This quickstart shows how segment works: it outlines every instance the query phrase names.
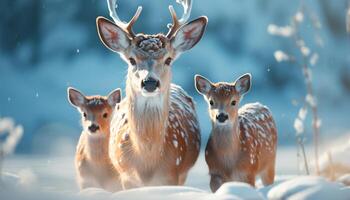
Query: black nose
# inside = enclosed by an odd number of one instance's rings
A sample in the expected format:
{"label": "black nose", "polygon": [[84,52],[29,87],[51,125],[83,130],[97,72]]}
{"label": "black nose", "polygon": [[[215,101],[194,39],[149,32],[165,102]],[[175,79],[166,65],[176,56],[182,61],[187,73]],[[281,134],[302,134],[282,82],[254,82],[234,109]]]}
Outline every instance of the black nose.
{"label": "black nose", "polygon": [[148,92],[154,92],[160,84],[159,81],[151,77],[148,78],[143,80],[141,84],[141,87],[145,89]]}
{"label": "black nose", "polygon": [[94,124],[92,124],[92,125],[88,127],[89,131],[91,131],[93,133],[97,131],[98,129],[99,131],[99,126]]}
{"label": "black nose", "polygon": [[216,119],[221,123],[225,122],[228,118],[228,115],[223,113],[220,113],[220,114],[216,116]]}

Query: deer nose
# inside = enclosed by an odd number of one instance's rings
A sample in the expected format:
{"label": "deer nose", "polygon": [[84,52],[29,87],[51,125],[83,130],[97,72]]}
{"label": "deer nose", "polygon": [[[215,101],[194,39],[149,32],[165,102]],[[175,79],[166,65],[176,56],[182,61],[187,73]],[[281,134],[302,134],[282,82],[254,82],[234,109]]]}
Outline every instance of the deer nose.
{"label": "deer nose", "polygon": [[148,92],[153,92],[159,87],[160,83],[159,81],[151,77],[147,77],[149,78],[144,79],[141,84],[141,87],[144,89]]}
{"label": "deer nose", "polygon": [[95,133],[98,129],[99,131],[99,126],[94,124],[92,124],[92,125],[88,127],[89,131],[93,133]]}
{"label": "deer nose", "polygon": [[224,123],[228,118],[228,115],[224,113],[220,113],[220,114],[216,116],[216,118],[220,123]]}

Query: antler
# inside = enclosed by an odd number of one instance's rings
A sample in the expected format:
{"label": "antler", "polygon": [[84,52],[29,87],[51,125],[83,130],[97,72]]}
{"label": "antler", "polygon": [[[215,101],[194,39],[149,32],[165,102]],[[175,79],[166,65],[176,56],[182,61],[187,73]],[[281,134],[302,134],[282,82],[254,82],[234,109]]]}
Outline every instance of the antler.
{"label": "antler", "polygon": [[142,6],[139,6],[135,14],[129,22],[127,23],[121,20],[118,16],[116,10],[117,6],[116,2],[118,1],[116,0],[107,0],[108,7],[110,14],[110,15],[116,24],[122,28],[133,38],[135,37],[135,35],[132,29],[132,27],[135,23],[139,17],[142,10]]}
{"label": "antler", "polygon": [[168,32],[166,37],[170,39],[183,24],[187,22],[190,17],[190,15],[192,7],[192,0],[176,0],[176,2],[182,5],[184,10],[184,12],[180,20],[177,19],[177,16],[175,11],[172,5],[169,6],[169,9],[172,17],[173,23],[174,24],[168,24],[169,32]]}

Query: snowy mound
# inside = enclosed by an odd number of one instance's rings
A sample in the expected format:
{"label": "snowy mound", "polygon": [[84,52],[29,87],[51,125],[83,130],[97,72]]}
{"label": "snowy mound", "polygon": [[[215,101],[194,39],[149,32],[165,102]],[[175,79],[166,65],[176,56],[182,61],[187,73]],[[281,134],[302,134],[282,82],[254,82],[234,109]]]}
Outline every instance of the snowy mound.
{"label": "snowy mound", "polygon": [[[52,199],[78,200],[82,199],[97,200],[103,199],[108,200],[122,200],[145,199],[159,200],[163,199],[170,200],[175,200],[179,199],[184,200],[264,200],[266,199],[277,200],[281,199],[286,200],[326,200],[330,199],[345,200],[350,198],[350,188],[341,183],[328,181],[324,178],[310,176],[282,177],[277,177],[277,181],[273,185],[256,189],[245,183],[235,182],[225,183],[218,189],[216,193],[191,187],[181,186],[168,186],[146,187],[132,189],[113,193],[97,188],[89,188],[78,192],[69,192],[48,187],[39,186],[38,182],[31,180],[27,173],[17,175],[9,173],[3,173],[0,191],[0,199],[22,200],[25,199],[32,200]],[[348,181],[349,175],[342,177],[344,182]]]}
{"label": "snowy mound", "polygon": [[230,182],[224,184],[217,190],[215,194],[218,195],[225,195],[229,196],[236,197],[239,199],[245,199],[264,200],[265,199],[262,194],[258,192],[255,188],[252,187],[248,184],[240,182]]}
{"label": "snowy mound", "polygon": [[342,176],[337,179],[337,181],[347,186],[350,186],[350,174],[346,174]]}
{"label": "snowy mound", "polygon": [[277,199],[304,200],[310,200],[333,199],[339,199],[337,200],[345,199],[343,200],[349,199],[350,195],[350,189],[344,188],[344,185],[340,184],[341,183],[330,182],[323,178],[319,177],[305,176],[301,176],[282,183],[272,188],[268,193],[267,198],[273,200]]}

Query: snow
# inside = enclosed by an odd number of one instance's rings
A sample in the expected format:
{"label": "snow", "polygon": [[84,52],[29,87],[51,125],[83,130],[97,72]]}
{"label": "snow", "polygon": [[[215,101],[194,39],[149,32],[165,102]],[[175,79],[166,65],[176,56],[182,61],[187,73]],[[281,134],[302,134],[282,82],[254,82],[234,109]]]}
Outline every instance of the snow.
{"label": "snow", "polygon": [[239,182],[230,182],[222,185],[215,193],[217,195],[233,195],[238,197],[242,199],[248,199],[263,200],[265,199],[261,193],[248,184]]}
{"label": "snow", "polygon": [[[334,145],[329,144],[329,148],[325,150],[325,152],[320,158],[320,169],[322,173],[324,173],[325,176],[329,176],[329,170],[332,169],[332,166],[342,166],[342,168],[339,172],[336,168],[334,174],[335,178],[338,178],[346,173],[350,173],[350,162],[349,158],[350,152],[350,141],[347,136],[346,138],[348,142],[344,144],[342,141],[346,139],[342,139],[341,144],[332,144]],[[331,163],[330,161],[331,158]]]}
{"label": "snow", "polygon": [[[287,196],[296,199],[312,199],[317,196],[316,200],[321,200],[326,199],[333,194],[333,199],[342,199],[343,195],[348,194],[348,189],[340,183],[340,179],[336,182],[330,182],[325,179],[311,176],[298,176],[297,173],[296,157],[294,148],[282,148],[277,151],[276,169],[277,175],[274,184],[266,187],[263,186],[260,179],[257,180],[256,189],[244,183],[232,182],[226,183],[214,193],[210,193],[208,169],[204,157],[204,151],[199,156],[199,158],[194,167],[190,170],[185,186],[174,186],[146,187],[113,193],[108,192],[97,188],[89,188],[79,192],[75,181],[74,158],[70,157],[22,156],[18,155],[8,158],[4,164],[4,170],[5,172],[1,178],[7,188],[6,192],[2,192],[0,186],[0,199],[36,199],[102,199],[123,199],[127,200],[132,199],[185,199],[202,200],[221,199],[225,200],[238,199],[275,199],[271,197]],[[317,193],[322,189],[322,197],[328,197],[320,199]],[[330,194],[323,194],[324,191]]]}
{"label": "snow", "polygon": [[345,188],[342,184],[327,181],[326,179],[320,177],[306,176],[301,176],[284,182],[279,184],[271,189],[268,193],[267,197],[270,199],[301,199],[305,200],[326,199],[348,199],[350,195],[350,190]]}
{"label": "snow", "polygon": [[350,174],[346,174],[342,176],[337,179],[337,182],[339,182],[345,185],[350,186]]}
{"label": "snow", "polygon": [[23,127],[20,125],[15,125],[15,123],[13,119],[9,118],[0,118],[0,136],[2,135],[6,135],[5,139],[2,142],[0,139],[0,163],[2,158],[2,157],[10,154],[13,153],[23,134]]}
{"label": "snow", "polygon": [[290,60],[290,56],[288,55],[284,52],[280,50],[278,50],[274,52],[274,56],[277,62],[287,61]]}
{"label": "snow", "polygon": [[113,199],[117,200],[121,199],[125,200],[138,199],[149,199],[156,200],[160,199],[177,200],[175,199],[190,200],[211,200],[238,199],[236,200],[251,199],[257,200],[274,199],[319,200],[328,199],[347,200],[350,194],[350,189],[339,183],[326,181],[324,178],[310,176],[286,177],[279,179],[273,185],[256,189],[245,183],[235,182],[224,183],[214,194],[209,191],[187,186],[163,186],[143,187],[112,193],[106,191],[98,188],[88,188],[78,192],[60,192],[49,189],[49,187],[39,187],[33,184],[29,186],[20,181],[22,177],[7,173],[2,176],[3,183],[6,183],[7,191],[0,193],[0,197],[5,199],[43,199],[47,198],[54,199],[59,199],[64,197],[66,199]]}

